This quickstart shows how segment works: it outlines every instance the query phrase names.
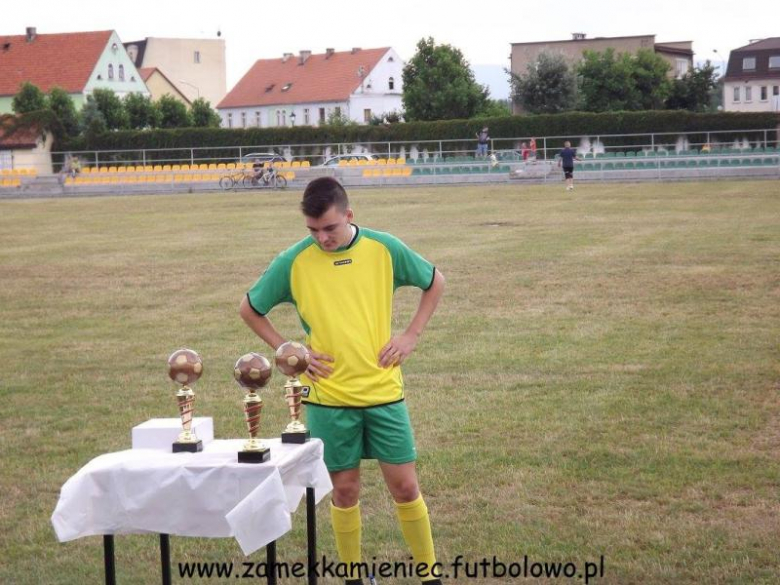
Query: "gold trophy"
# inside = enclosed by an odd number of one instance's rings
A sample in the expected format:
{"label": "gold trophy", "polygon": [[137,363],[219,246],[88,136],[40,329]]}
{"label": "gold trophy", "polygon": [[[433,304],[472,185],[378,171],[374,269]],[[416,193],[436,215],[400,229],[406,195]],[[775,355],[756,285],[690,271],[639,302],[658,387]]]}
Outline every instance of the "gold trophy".
{"label": "gold trophy", "polygon": [[302,398],[306,389],[308,395],[308,387],[303,387],[296,375],[304,372],[309,366],[311,359],[308,349],[303,345],[294,341],[281,344],[275,353],[275,362],[278,369],[288,377],[285,387],[285,396],[291,420],[281,436],[282,443],[304,443],[310,439],[310,432],[300,420]]}
{"label": "gold trophy", "polygon": [[202,441],[198,439],[191,429],[194,406],[194,393],[190,386],[196,382],[202,374],[203,370],[202,360],[196,351],[188,349],[181,349],[174,352],[168,359],[169,377],[175,382],[182,385],[176,394],[183,429],[178,438],[172,445],[172,452],[200,452],[203,448]]}
{"label": "gold trophy", "polygon": [[249,353],[239,358],[234,367],[234,376],[239,385],[248,391],[243,400],[245,417],[250,439],[244,443],[244,449],[238,452],[238,463],[261,463],[267,461],[270,457],[270,448],[264,445],[261,440],[257,438],[263,405],[263,401],[256,391],[265,386],[268,382],[272,373],[270,362],[264,357],[256,353]]}

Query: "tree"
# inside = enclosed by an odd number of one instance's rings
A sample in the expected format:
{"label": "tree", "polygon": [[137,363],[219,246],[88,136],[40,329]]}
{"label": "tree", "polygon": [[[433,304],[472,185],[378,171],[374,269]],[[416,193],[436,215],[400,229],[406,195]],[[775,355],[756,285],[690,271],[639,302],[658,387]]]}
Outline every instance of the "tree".
{"label": "tree", "polygon": [[518,75],[507,70],[509,75],[513,101],[530,113],[551,114],[559,113],[576,108],[576,76],[570,69],[566,61],[562,55],[542,52],[533,63],[529,64],[525,75]]}
{"label": "tree", "polygon": [[103,116],[106,126],[108,130],[116,130],[129,128],[129,118],[123,102],[111,89],[95,89],[92,94],[93,99]]}
{"label": "tree", "polygon": [[192,121],[185,104],[177,99],[166,93],[157,100],[157,106],[160,111],[161,117],[160,128],[182,128],[192,126]]}
{"label": "tree", "polygon": [[47,107],[47,102],[45,94],[36,86],[29,82],[25,82],[20,85],[19,91],[14,97],[12,101],[12,109],[17,114],[22,114],[34,111],[45,110]]}
{"label": "tree", "polygon": [[130,93],[124,99],[124,106],[128,116],[129,127],[132,129],[143,129],[159,127],[161,119],[161,114],[155,103],[152,101],[150,96],[146,96],[139,93]]}
{"label": "tree", "polygon": [[581,79],[580,84],[580,93],[584,110],[594,112],[639,109],[633,106],[640,101],[633,77],[633,69],[630,55],[623,54],[616,56],[614,50],[610,48],[603,52],[585,51],[583,60],[578,66],[578,73]]}
{"label": "tree", "polygon": [[192,120],[192,125],[196,127],[219,127],[221,124],[221,117],[211,106],[210,102],[202,98],[197,98],[192,104],[190,112]]}
{"label": "tree", "polygon": [[79,122],[81,131],[87,138],[91,138],[107,131],[107,127],[105,118],[93,96],[89,95],[85,104],[80,113]]}
{"label": "tree", "polygon": [[639,109],[643,110],[662,109],[671,92],[672,86],[668,73],[671,67],[667,61],[653,51],[646,49],[640,49],[632,59],[632,76],[638,100],[635,105],[640,107],[626,109]]}
{"label": "tree", "polygon": [[512,114],[509,100],[487,99],[483,108],[474,118],[486,118],[511,116]]}
{"label": "tree", "polygon": [[353,121],[347,115],[343,113],[339,110],[335,110],[328,115],[326,120],[325,125],[330,126],[337,127],[358,126],[357,122]]}
{"label": "tree", "polygon": [[695,112],[702,112],[707,111],[712,100],[712,92],[718,85],[714,66],[708,61],[702,66],[691,69],[681,78],[674,81],[672,91],[666,103],[667,109],[683,109]]}
{"label": "tree", "polygon": [[482,110],[488,97],[488,90],[476,82],[472,71],[460,50],[449,45],[436,45],[432,37],[418,41],[416,53],[403,69],[403,101],[406,119],[410,121],[426,121],[471,118]]}
{"label": "tree", "polygon": [[71,137],[77,136],[80,132],[78,116],[74,103],[70,96],[64,89],[57,87],[53,87],[50,91],[48,97],[48,105],[61,124],[65,135]]}

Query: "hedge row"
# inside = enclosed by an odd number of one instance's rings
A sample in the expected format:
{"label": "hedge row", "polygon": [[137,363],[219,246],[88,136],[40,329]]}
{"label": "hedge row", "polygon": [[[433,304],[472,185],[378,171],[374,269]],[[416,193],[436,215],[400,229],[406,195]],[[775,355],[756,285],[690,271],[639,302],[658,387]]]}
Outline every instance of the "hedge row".
{"label": "hedge row", "polygon": [[[430,140],[462,139],[471,149],[475,134],[484,125],[489,126],[491,138],[559,136],[576,138],[580,137],[613,134],[638,134],[671,132],[690,134],[696,132],[762,129],[777,129],[780,124],[780,115],[773,113],[731,113],[697,114],[684,111],[646,111],[636,112],[581,113],[577,112],[553,115],[510,116],[475,120],[456,120],[432,122],[414,122],[384,126],[311,127],[280,128],[204,129],[199,128],[143,131],[121,131],[105,133],[89,139],[83,138],[59,141],[54,150],[67,151],[104,150],[148,150],[170,148],[212,147],[216,150],[220,147],[289,145],[384,142],[399,142],[412,143]],[[778,140],[776,131],[770,140]]]}

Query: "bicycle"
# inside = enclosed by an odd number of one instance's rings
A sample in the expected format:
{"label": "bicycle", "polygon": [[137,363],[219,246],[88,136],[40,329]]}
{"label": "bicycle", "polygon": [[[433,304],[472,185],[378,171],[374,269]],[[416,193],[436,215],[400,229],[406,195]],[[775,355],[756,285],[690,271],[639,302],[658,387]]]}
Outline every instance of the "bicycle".
{"label": "bicycle", "polygon": [[280,189],[285,189],[287,186],[287,179],[282,175],[272,166],[265,171],[258,174],[245,174],[242,179],[242,186],[248,188],[254,187]]}
{"label": "bicycle", "polygon": [[225,175],[220,178],[219,183],[220,188],[226,191],[234,189],[238,183],[242,182],[242,181],[246,176],[246,172],[240,172],[227,175]]}

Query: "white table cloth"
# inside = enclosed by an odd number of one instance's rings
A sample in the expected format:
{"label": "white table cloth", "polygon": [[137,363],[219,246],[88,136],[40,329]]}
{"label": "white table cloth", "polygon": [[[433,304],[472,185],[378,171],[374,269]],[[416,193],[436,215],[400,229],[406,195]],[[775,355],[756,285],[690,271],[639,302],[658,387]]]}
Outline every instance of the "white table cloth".
{"label": "white table cloth", "polygon": [[282,444],[278,438],[263,440],[271,449],[271,460],[261,464],[239,464],[236,456],[245,441],[239,440],[214,440],[200,453],[169,453],[163,450],[135,449],[102,455],[89,462],[63,485],[58,503],[51,519],[58,539],[62,542],[91,535],[142,533],[161,533],[184,536],[207,537],[235,537],[246,556],[282,536],[291,528],[291,513],[295,511],[308,486],[314,488],[317,502],[332,490],[332,485],[323,460],[323,443],[316,438],[302,445]]}

